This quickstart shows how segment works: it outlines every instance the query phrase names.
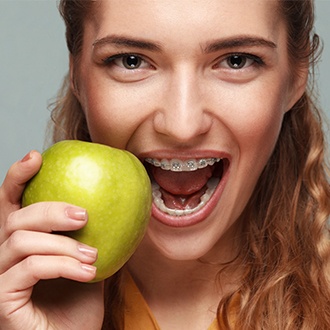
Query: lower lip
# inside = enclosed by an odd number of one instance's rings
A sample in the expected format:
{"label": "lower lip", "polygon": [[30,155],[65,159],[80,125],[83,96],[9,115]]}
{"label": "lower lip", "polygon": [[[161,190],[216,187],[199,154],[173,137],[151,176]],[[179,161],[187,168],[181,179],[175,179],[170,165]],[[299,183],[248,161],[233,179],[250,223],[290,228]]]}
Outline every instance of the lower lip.
{"label": "lower lip", "polygon": [[189,215],[181,216],[172,216],[159,210],[153,202],[152,209],[152,215],[154,219],[167,226],[180,228],[189,227],[197,224],[202,222],[207,219],[214,209],[220,199],[228,179],[229,173],[229,168],[226,168],[225,174],[222,178],[213,194],[210,199],[205,206],[198,211]]}

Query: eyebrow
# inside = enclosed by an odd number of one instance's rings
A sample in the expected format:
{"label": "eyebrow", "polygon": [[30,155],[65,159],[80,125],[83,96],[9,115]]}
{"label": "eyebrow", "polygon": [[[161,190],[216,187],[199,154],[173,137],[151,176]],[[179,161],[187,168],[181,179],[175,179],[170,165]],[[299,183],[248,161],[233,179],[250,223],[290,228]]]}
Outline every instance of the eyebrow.
{"label": "eyebrow", "polygon": [[138,39],[121,36],[113,35],[98,39],[96,39],[93,44],[94,47],[98,47],[102,46],[106,44],[109,44],[120,47],[120,46],[137,48],[156,52],[160,52],[161,51],[161,47],[159,44],[141,39]]}
{"label": "eyebrow", "polygon": [[[231,37],[223,39],[219,39],[208,43],[204,46],[201,46],[203,53],[211,53],[219,51],[225,49],[240,47],[252,47],[261,46],[276,49],[277,45],[273,42],[269,40],[260,37],[250,36],[239,36],[235,37]],[[129,47],[152,51],[155,52],[162,52],[162,47],[160,43],[151,42],[146,40],[117,35],[111,35],[98,39],[93,42],[93,47],[98,48],[108,44],[119,47]]]}
{"label": "eyebrow", "polygon": [[217,40],[213,41],[210,43],[206,44],[206,46],[202,48],[203,52],[208,53],[216,52],[225,49],[227,49],[239,47],[252,47],[261,46],[270,48],[275,49],[277,48],[277,45],[273,42],[269,40],[263,38],[251,36],[238,36],[238,37],[222,39]]}

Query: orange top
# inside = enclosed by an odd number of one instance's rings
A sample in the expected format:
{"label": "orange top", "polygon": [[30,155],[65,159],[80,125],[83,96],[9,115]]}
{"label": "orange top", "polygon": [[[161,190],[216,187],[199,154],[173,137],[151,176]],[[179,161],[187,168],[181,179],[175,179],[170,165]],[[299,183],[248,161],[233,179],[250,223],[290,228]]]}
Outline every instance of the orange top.
{"label": "orange top", "polygon": [[[150,309],[130,274],[128,272],[124,272],[123,277],[123,282],[125,305],[125,330],[161,330],[157,322]],[[221,330],[220,326],[217,319],[215,319],[207,330]],[[235,299],[235,307],[237,304],[239,299]],[[234,324],[233,319],[231,316],[231,324]]]}

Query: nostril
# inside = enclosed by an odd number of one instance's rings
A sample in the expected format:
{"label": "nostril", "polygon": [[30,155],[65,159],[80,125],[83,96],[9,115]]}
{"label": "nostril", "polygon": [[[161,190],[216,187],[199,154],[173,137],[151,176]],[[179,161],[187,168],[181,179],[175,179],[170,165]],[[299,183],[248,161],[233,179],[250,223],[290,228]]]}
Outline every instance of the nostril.
{"label": "nostril", "polygon": [[198,137],[202,136],[208,133],[212,126],[213,121],[210,115],[202,112],[195,116],[193,111],[185,113],[179,112],[172,111],[166,112],[165,110],[156,113],[153,120],[154,130],[158,133],[166,136],[178,142],[182,143],[186,143],[191,141]]}

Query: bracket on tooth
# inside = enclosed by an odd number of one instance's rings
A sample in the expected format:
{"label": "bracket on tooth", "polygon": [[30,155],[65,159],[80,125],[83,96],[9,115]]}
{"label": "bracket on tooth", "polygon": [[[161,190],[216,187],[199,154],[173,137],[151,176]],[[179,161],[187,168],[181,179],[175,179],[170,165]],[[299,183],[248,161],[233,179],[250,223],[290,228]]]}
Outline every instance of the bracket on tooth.
{"label": "bracket on tooth", "polygon": [[216,162],[220,162],[222,158],[210,158],[195,160],[197,159],[191,159],[184,161],[183,161],[176,159],[169,160],[165,159],[160,160],[150,158],[146,158],[145,161],[156,167],[160,167],[164,170],[168,170],[176,172],[188,171],[192,171],[214,165]]}

